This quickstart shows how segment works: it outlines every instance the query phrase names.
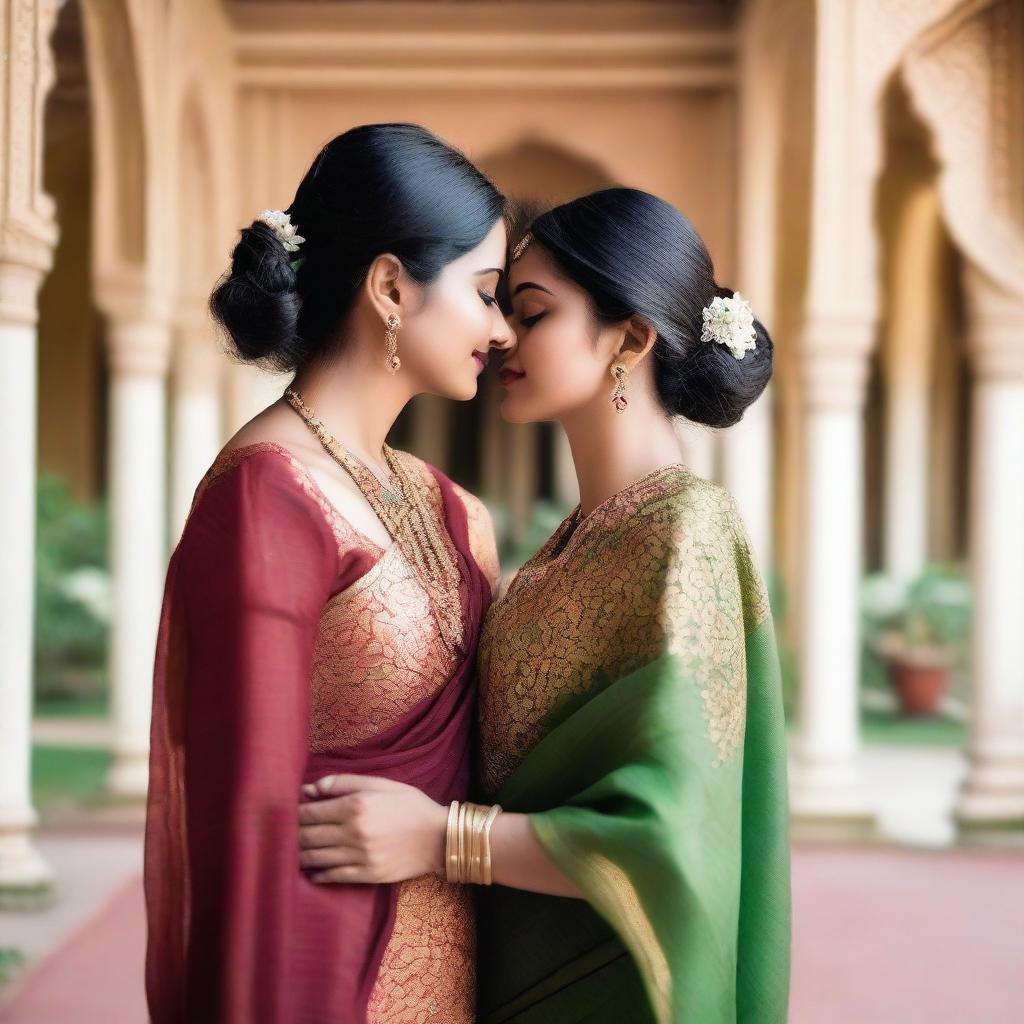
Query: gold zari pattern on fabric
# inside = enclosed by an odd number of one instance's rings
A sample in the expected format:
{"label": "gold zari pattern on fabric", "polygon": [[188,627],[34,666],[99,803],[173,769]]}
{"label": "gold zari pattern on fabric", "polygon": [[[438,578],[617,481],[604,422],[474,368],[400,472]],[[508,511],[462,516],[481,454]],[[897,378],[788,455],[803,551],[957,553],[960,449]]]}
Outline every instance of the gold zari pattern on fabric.
{"label": "gold zari pattern on fabric", "polygon": [[440,690],[455,670],[458,660],[447,645],[440,643],[430,601],[417,574],[397,545],[392,544],[365,575],[330,600],[321,614],[311,679],[310,748],[318,752],[354,745],[386,730],[423,699]]}
{"label": "gold zari pattern on fabric", "polygon": [[468,887],[449,884],[433,874],[403,882],[398,897],[395,923],[368,1006],[367,1024],[471,1024],[475,1020],[476,976],[476,939],[473,891]]}
{"label": "gold zari pattern on fabric", "polygon": [[349,453],[330,433],[294,389],[289,388],[285,394],[287,402],[303,420],[331,457],[351,476],[376,515],[418,573],[422,585],[429,595],[443,639],[455,651],[460,650],[462,639],[462,617],[460,597],[461,576],[454,544],[444,524],[438,486],[424,464],[414,457],[384,445],[383,454],[397,486],[382,483],[365,465]]}
{"label": "gold zari pattern on fabric", "polygon": [[563,522],[539,553],[522,567],[503,596],[492,606],[484,626],[480,647],[482,771],[486,794],[493,796],[530,749],[549,731],[563,703],[588,692],[605,680],[616,681],[666,653],[675,654],[688,683],[696,688],[704,705],[705,735],[714,749],[713,763],[725,764],[742,744],[745,722],[746,676],[744,621],[760,621],[769,614],[767,595],[751,568],[747,536],[733,500],[723,489],[676,465],[656,471],[610,498],[576,525],[578,509]]}

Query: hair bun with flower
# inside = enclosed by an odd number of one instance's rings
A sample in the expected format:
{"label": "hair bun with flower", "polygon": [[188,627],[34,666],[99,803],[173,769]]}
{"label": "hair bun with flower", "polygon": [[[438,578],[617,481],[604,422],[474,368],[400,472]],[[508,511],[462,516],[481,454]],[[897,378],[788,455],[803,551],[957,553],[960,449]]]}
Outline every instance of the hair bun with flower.
{"label": "hair bun with flower", "polygon": [[756,332],[752,310],[750,304],[739,292],[735,292],[731,297],[717,296],[702,311],[703,324],[700,341],[725,345],[736,359],[743,359],[746,352],[756,348]]}
{"label": "hair bun with flower", "polygon": [[279,210],[264,209],[259,215],[256,220],[268,226],[288,252],[294,252],[298,250],[300,244],[304,242],[305,238],[297,234],[295,226],[291,222],[288,214]]}

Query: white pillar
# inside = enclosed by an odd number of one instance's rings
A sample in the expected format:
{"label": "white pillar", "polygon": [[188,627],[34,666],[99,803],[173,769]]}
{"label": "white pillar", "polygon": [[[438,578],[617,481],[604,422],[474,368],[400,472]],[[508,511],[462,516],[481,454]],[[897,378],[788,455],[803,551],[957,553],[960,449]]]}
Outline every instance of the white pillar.
{"label": "white pillar", "polygon": [[108,779],[109,790],[116,796],[133,798],[145,796],[148,773],[148,749],[154,655],[167,559],[165,483],[166,464],[165,390],[169,349],[169,327],[159,319],[120,316],[111,318],[108,327],[111,376],[110,387],[109,507],[111,568],[113,588],[110,663],[114,733],[114,758]]}
{"label": "white pillar", "polygon": [[870,825],[871,817],[864,793],[859,742],[859,631],[858,595],[862,566],[863,474],[863,410],[871,323],[859,320],[819,320],[808,325],[802,355],[806,407],[805,426],[805,501],[798,727],[791,781],[792,818],[807,825],[837,825],[845,831]]}
{"label": "white pillar", "polygon": [[677,437],[680,443],[684,464],[696,475],[713,481],[716,477],[715,455],[716,451],[716,437],[711,428],[690,422],[683,417],[674,417],[674,424]]}
{"label": "white pillar", "polygon": [[37,423],[37,333],[39,288],[52,263],[57,237],[53,200],[42,191],[43,117],[46,96],[54,80],[50,39],[57,5],[0,0],[0,48],[5,56],[0,66],[0,378],[4,386],[0,406],[0,711],[0,904],[21,905],[26,897],[50,888],[51,872],[30,838],[37,817],[31,801],[30,759],[31,742]]}
{"label": "white pillar", "polygon": [[936,328],[935,315],[942,251],[941,225],[936,195],[930,187],[917,190],[904,203],[890,261],[892,268],[890,311],[883,350],[886,392],[884,519],[884,562],[887,573],[909,582],[924,569],[928,555],[928,490],[931,364]]}
{"label": "white pillar", "polygon": [[198,315],[177,327],[172,380],[171,509],[171,535],[174,542],[179,538],[197,486],[222,446],[223,425],[221,391],[223,362],[215,347],[211,326],[205,317]]}
{"label": "white pillar", "polygon": [[31,802],[30,769],[31,742],[36,472],[37,372],[36,297],[44,270],[4,261],[0,263],[0,370],[5,386],[0,408],[0,478],[3,482],[3,498],[0,503],[0,657],[3,663],[0,672],[0,905],[24,891],[50,885],[51,871],[31,841],[31,832],[38,818]]}
{"label": "white pillar", "polygon": [[1024,588],[1024,467],[1021,440],[1024,436],[1024,296],[1011,297],[988,284],[978,273],[967,275],[970,316],[969,343],[975,366],[972,406],[970,510],[969,514],[973,596],[971,659],[972,700],[968,774],[955,812],[962,826],[971,829],[1014,826],[1024,829],[1024,663],[1021,640]]}
{"label": "white pillar", "polygon": [[722,470],[722,484],[735,499],[748,531],[758,563],[763,573],[767,574],[772,569],[772,507],[773,471],[772,388],[770,384],[763,394],[747,410],[740,422],[727,430],[721,438]]}

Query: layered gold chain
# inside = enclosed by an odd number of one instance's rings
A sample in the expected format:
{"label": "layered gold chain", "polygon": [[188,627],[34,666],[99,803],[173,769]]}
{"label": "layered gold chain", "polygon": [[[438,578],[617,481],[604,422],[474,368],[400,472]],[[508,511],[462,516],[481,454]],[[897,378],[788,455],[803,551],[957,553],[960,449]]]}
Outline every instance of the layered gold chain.
{"label": "layered gold chain", "polygon": [[301,417],[331,457],[350,475],[389,534],[412,565],[430,600],[443,639],[452,651],[460,649],[463,635],[460,588],[461,576],[451,538],[425,495],[423,487],[412,479],[395,451],[385,444],[382,452],[395,484],[384,482],[335,438],[294,388],[285,391],[285,399]]}

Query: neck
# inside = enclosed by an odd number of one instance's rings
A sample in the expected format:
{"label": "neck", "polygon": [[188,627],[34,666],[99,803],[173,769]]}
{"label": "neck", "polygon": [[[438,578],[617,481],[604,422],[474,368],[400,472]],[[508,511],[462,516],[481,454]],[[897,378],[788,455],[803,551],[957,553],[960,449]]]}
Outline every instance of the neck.
{"label": "neck", "polygon": [[329,362],[313,364],[300,370],[291,385],[335,438],[357,456],[381,462],[386,438],[399,414],[414,394],[409,384],[402,381],[401,374],[392,376],[383,365],[383,354],[380,367],[369,364],[355,354]]}
{"label": "neck", "polygon": [[680,446],[671,421],[651,397],[639,394],[630,398],[630,405],[623,414],[615,413],[608,400],[609,409],[589,407],[561,420],[570,444],[579,486],[581,515],[587,515],[611,496],[658,469],[682,461]]}

